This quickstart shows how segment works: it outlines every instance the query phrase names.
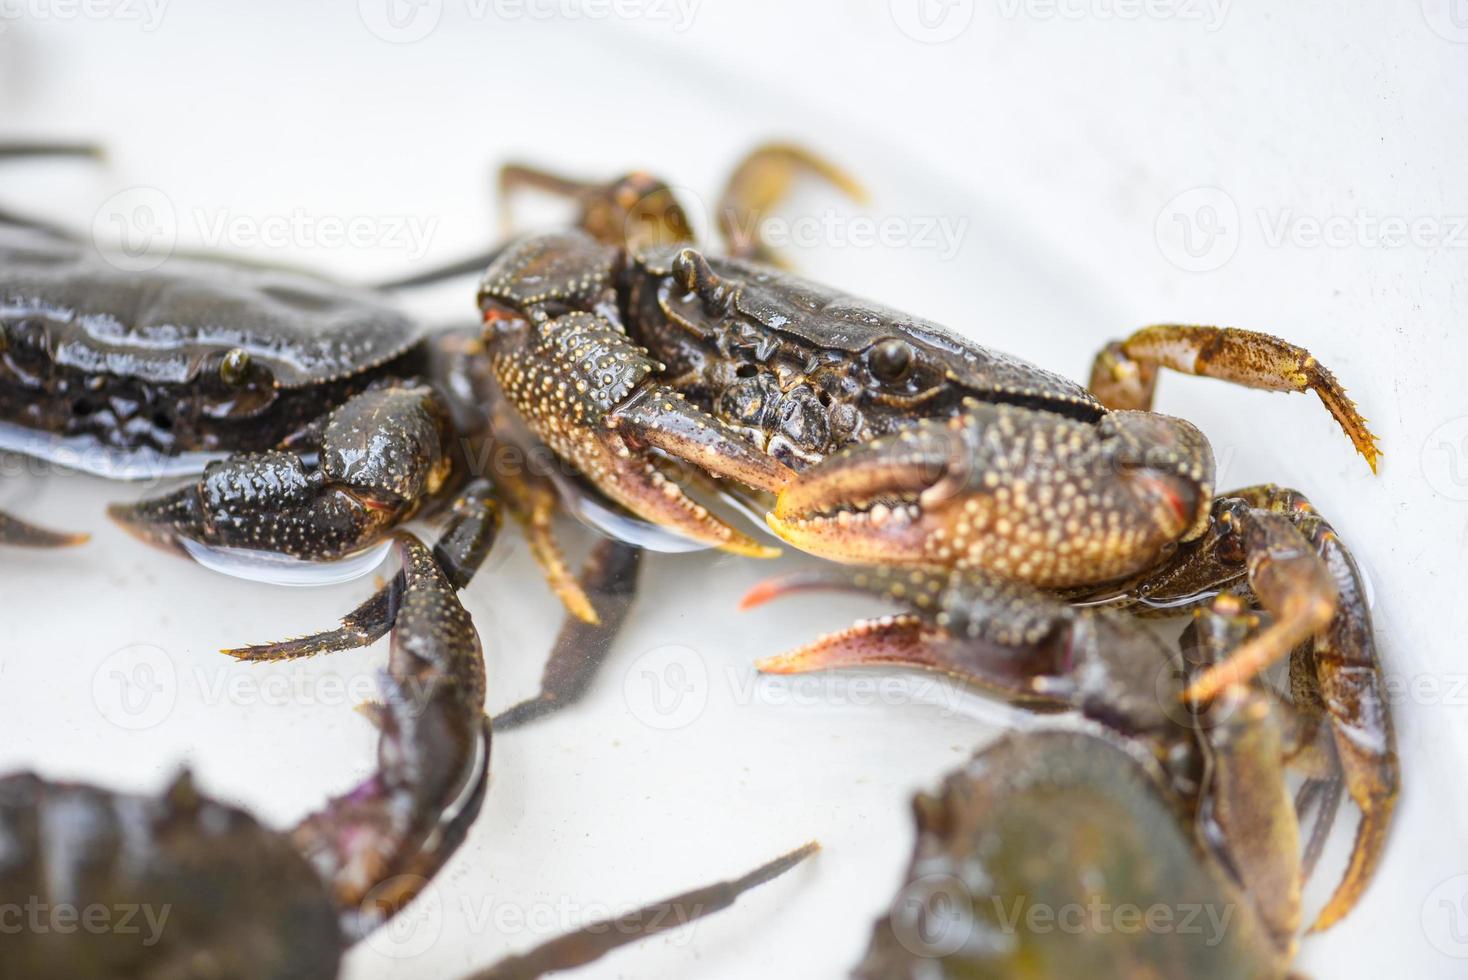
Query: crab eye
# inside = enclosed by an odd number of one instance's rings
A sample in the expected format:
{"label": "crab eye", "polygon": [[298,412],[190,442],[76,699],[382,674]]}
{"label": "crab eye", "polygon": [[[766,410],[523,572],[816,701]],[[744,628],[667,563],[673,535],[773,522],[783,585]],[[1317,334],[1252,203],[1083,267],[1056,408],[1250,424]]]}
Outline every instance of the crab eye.
{"label": "crab eye", "polygon": [[221,360],[219,370],[219,376],[226,385],[235,386],[243,384],[247,379],[250,363],[250,355],[245,349],[235,348],[228,351]]}
{"label": "crab eye", "polygon": [[897,382],[906,377],[912,367],[913,359],[913,352],[910,346],[902,340],[890,339],[879,342],[873,347],[869,356],[869,366],[872,373],[878,380],[885,382]]}

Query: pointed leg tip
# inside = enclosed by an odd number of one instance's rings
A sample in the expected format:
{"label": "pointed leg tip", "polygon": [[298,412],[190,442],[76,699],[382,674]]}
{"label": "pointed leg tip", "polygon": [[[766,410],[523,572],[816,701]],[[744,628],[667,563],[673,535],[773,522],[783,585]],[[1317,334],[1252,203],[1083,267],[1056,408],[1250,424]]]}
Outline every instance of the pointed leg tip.
{"label": "pointed leg tip", "polygon": [[779,597],[782,593],[778,580],[773,579],[762,581],[751,587],[740,600],[737,607],[739,611],[748,611],[770,602]]}
{"label": "pointed leg tip", "polygon": [[569,615],[583,623],[593,626],[601,626],[601,618],[587,596],[578,587],[571,591],[561,592],[560,597],[563,606]]}
{"label": "pointed leg tip", "polygon": [[64,532],[36,526],[0,513],[0,543],[16,547],[39,548],[52,548],[73,547],[89,542],[91,534],[83,532]]}

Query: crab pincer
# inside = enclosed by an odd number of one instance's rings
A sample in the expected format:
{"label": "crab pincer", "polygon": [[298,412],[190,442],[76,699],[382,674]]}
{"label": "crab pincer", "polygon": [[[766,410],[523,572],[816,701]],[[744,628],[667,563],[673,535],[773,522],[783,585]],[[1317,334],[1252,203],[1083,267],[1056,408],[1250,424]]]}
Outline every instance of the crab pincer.
{"label": "crab pincer", "polygon": [[1157,697],[1158,675],[1175,662],[1175,657],[1143,624],[1113,613],[1073,608],[1032,587],[979,573],[946,573],[914,569],[830,566],[791,574],[757,584],[741,601],[745,610],[780,597],[808,591],[841,590],[874,595],[899,603],[904,611],[866,620],[823,636],[792,651],[757,661],[756,668],[765,673],[794,674],[820,670],[875,666],[910,667],[943,672],[1021,705],[1049,710],[1072,708],[1123,732],[1154,732],[1168,729],[1182,709],[1171,699]]}
{"label": "crab pincer", "polygon": [[357,787],[335,799],[296,826],[291,839],[332,889],[347,935],[363,936],[413,898],[458,846],[477,815],[486,792],[491,730],[483,715],[485,676],[480,642],[471,619],[429,549],[410,534],[400,531],[395,540],[402,562],[402,575],[396,580],[391,602],[397,610],[382,701],[369,714],[380,730],[377,771]]}
{"label": "crab pincer", "polygon": [[383,539],[396,526],[415,514],[427,498],[438,492],[450,475],[448,421],[438,396],[425,384],[395,384],[366,390],[332,412],[321,427],[294,443],[270,451],[237,454],[209,465],[199,480],[171,493],[109,508],[108,515],[141,540],[172,550],[182,550],[186,541],[205,546],[269,552],[305,561],[327,561],[353,554]]}
{"label": "crab pincer", "polygon": [[630,339],[617,319],[616,302],[609,290],[621,252],[580,233],[529,239],[508,247],[485,274],[480,296],[486,326],[485,341],[498,385],[533,434],[613,501],[646,520],[732,553],[763,557],[776,553],[718,519],[683,491],[665,457],[683,461],[713,475],[732,479],[758,490],[777,492],[795,476],[792,470],[756,448],[732,428],[657,379],[664,367]]}
{"label": "crab pincer", "polygon": [[800,474],[780,495],[767,522],[782,539],[808,552],[837,561],[978,569],[1047,589],[1117,580],[1154,566],[1177,542],[1201,535],[1209,520],[1214,464],[1206,438],[1186,421],[1146,412],[1113,412],[1092,423],[1019,406],[972,401],[950,419],[922,419],[906,429],[842,450]]}

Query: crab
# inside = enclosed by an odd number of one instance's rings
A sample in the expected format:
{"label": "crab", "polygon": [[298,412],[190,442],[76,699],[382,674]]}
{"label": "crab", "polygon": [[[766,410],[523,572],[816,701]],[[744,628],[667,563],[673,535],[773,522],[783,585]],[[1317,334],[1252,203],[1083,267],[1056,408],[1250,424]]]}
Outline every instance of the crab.
{"label": "crab", "polygon": [[[1043,589],[1072,600],[1183,612],[1231,589],[1268,617],[1268,624],[1179,693],[1186,702],[1205,703],[1293,652],[1297,673],[1315,677],[1319,714],[1346,787],[1362,814],[1350,867],[1314,927],[1323,929],[1347,913],[1369,881],[1384,848],[1399,784],[1394,738],[1361,575],[1346,546],[1302,493],[1270,485],[1216,494],[1213,454],[1205,436],[1189,422],[1150,411],[1161,367],[1263,389],[1315,393],[1374,471],[1380,453],[1373,434],[1335,376],[1308,351],[1272,336],[1242,329],[1171,324],[1148,327],[1102,349],[1087,387],[948,331],[938,325],[797,277],[762,261],[769,251],[749,238],[729,242],[731,256],[706,255],[691,241],[690,223],[663,182],[642,173],[599,186],[533,172],[540,186],[573,196],[582,204],[578,228],[510,242],[490,263],[479,288],[487,356],[505,399],[531,431],[602,493],[643,518],[727,550],[759,554],[757,545],[685,492],[708,472],[775,495],[766,523],[783,543],[833,561],[986,576]],[[746,196],[722,200],[719,226],[751,228],[796,172],[833,173],[792,152],[772,152],[744,164]],[[902,620],[869,639],[905,651],[911,622]],[[669,456],[694,465],[680,472]]]}
{"label": "crab", "polygon": [[[317,290],[297,314],[316,329],[343,370],[309,375],[297,411],[276,419],[269,407],[293,403],[270,354],[300,355],[303,342],[272,319],[256,336],[242,330],[280,299],[270,291],[283,272],[216,260],[121,278],[67,236],[36,225],[12,224],[21,313],[28,324],[4,358],[25,403],[42,406],[23,431],[100,440],[129,462],[141,446],[170,461],[195,448],[223,453],[194,484],[111,512],[142,539],[188,551],[261,551],[294,559],[346,558],[382,541],[398,523],[420,514],[450,515],[433,559],[456,588],[465,585],[493,541],[499,500],[532,532],[532,546],[572,614],[537,697],[510,712],[519,722],[574,701],[601,659],[631,597],[614,580],[636,570],[636,535],[653,528],[745,556],[774,553],[698,500],[696,487],[772,501],[767,524],[787,544],[839,562],[876,562],[894,575],[893,598],[914,600],[915,614],[863,625],[767,670],[872,662],[932,666],[930,637],[953,634],[953,609],[937,609],[929,575],[952,575],[957,589],[1021,587],[1046,591],[1018,601],[1021,613],[1059,598],[1181,611],[1231,590],[1261,621],[1175,695],[1202,710],[1293,651],[1299,711],[1313,724],[1312,758],[1336,768],[1363,815],[1349,869],[1314,927],[1326,928],[1354,905],[1381,856],[1398,785],[1393,738],[1359,570],[1327,522],[1296,492],[1268,486],[1215,496],[1211,449],[1195,426],[1149,411],[1160,366],[1266,388],[1316,392],[1374,468],[1376,441],[1339,384],[1307,351],[1261,333],[1170,324],[1141,331],[1098,356],[1089,389],[920,319],[785,273],[755,236],[738,236],[797,174],[816,173],[855,193],[844,173],[791,146],[760,149],[737,169],[719,213],[729,255],[700,252],[666,183],[640,172],[606,184],[564,180],[527,167],[506,169],[506,187],[532,185],[572,196],[582,209],[574,229],[519,238],[495,250],[481,279],[479,337],[411,338],[407,325],[372,335],[384,357],[336,347],[331,311],[389,308],[380,293],[308,280]],[[578,584],[563,567],[548,524],[569,478],[601,504],[601,527],[628,540],[603,545]],[[298,655],[367,644],[393,627],[400,576],[325,634],[231,652],[248,660]],[[566,467],[543,482],[484,481],[472,466],[476,441],[539,441]],[[123,342],[139,337],[138,298],[195,291],[202,301],[149,351],[109,359],[97,323]],[[137,423],[137,395],[251,422],[205,446],[187,426],[164,445],[155,419]],[[1001,664],[1051,655],[1053,637],[1018,631],[1001,643]],[[106,395],[107,409],[91,430],[75,422],[86,389]],[[1095,693],[1098,712],[1147,692],[1116,682]],[[66,536],[22,525],[15,543],[71,544]],[[80,323],[77,364],[49,339]],[[1044,683],[1008,695],[1054,705]],[[610,600],[606,620],[588,594]],[[228,308],[223,331],[206,329]]]}
{"label": "crab", "polygon": [[[137,272],[59,227],[9,214],[0,216],[0,447],[115,478],[195,477],[177,490],[108,508],[111,517],[140,540],[189,556],[227,573],[276,581],[336,581],[367,573],[378,564],[395,529],[418,517],[444,521],[434,557],[461,588],[493,547],[501,507],[519,522],[552,587],[573,615],[593,623],[598,616],[566,565],[550,531],[556,491],[543,476],[521,471],[482,473],[495,438],[492,408],[482,400],[476,331],[427,333],[384,292],[222,255],[177,255],[159,268]],[[271,659],[370,643],[388,632],[393,621],[382,588],[336,630],[315,639],[233,649],[242,659]],[[42,528],[14,516],[0,514],[0,543],[40,548],[81,544],[86,536]],[[18,146],[0,155],[92,152],[88,147]]]}
{"label": "crab", "polygon": [[[85,784],[50,781],[28,771],[0,778],[0,894],[20,915],[85,914],[89,928],[45,928],[46,919],[6,923],[5,974],[40,980],[81,976],[260,978],[329,979],[340,975],[342,957],[352,946],[406,908],[456,852],[481,809],[488,786],[491,726],[484,716],[485,672],[478,636],[451,583],[428,548],[408,532],[396,532],[403,569],[390,589],[396,616],[383,699],[365,712],[380,731],[376,771],[286,832],[271,830],[242,808],[205,796],[185,769],[159,796],[128,795]],[[746,891],[786,872],[819,849],[812,842],[731,881],[712,884],[579,931],[476,972],[473,977],[533,977],[589,962],[624,944],[725,908]],[[115,928],[90,928],[99,909],[129,916]]]}
{"label": "crab", "polygon": [[[1266,625],[1190,683],[1179,697],[1202,705],[1286,657],[1292,660],[1292,677],[1312,680],[1307,702],[1330,735],[1325,744],[1361,817],[1348,869],[1312,928],[1325,929],[1350,911],[1369,882],[1384,849],[1398,788],[1398,766],[1385,686],[1376,651],[1365,584],[1355,560],[1326,519],[1299,492],[1267,484],[1214,495],[1212,451],[1198,430],[1183,420],[1135,409],[1108,409],[1091,421],[1077,421],[1051,409],[975,402],[948,420],[922,420],[895,434],[836,453],[805,472],[779,499],[769,521],[795,545],[828,558],[882,562],[889,567],[1011,581],[1046,588],[1078,602],[1117,604],[1151,616],[1187,612],[1222,591],[1235,592],[1266,617]],[[863,637],[862,660],[909,663],[916,622],[905,618]],[[765,668],[798,670],[808,659],[766,661]]]}
{"label": "crab", "polygon": [[[899,601],[910,611],[832,635],[763,666],[774,672],[879,663],[935,668],[1041,711],[1070,711],[1071,723],[1002,736],[945,780],[939,796],[919,795],[914,804],[918,836],[907,884],[876,931],[858,977],[1000,976],[1286,976],[1298,947],[1302,882],[1310,875],[1333,814],[1323,807],[1302,855],[1300,824],[1317,792],[1336,777],[1319,765],[1321,750],[1310,709],[1324,697],[1313,676],[1302,676],[1295,706],[1257,679],[1233,681],[1205,704],[1185,704],[1182,690],[1262,628],[1265,620],[1239,596],[1223,593],[1198,610],[1178,649],[1162,640],[1145,624],[1115,609],[1072,606],[1036,588],[993,576],[873,567],[799,572],[758,586],[750,604],[811,589],[847,588]],[[1304,773],[1308,792],[1293,801],[1285,776],[1290,769]],[[1213,916],[1212,929],[1176,927],[1204,914]],[[1129,907],[1147,918],[1145,927],[1118,919]]]}

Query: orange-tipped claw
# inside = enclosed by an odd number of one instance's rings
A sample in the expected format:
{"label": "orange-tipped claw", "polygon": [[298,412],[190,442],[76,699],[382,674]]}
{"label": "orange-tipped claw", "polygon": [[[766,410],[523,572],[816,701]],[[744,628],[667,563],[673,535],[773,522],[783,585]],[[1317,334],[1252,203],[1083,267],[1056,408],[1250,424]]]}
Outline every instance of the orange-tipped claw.
{"label": "orange-tipped claw", "polygon": [[779,674],[795,674],[821,670],[880,665],[939,668],[946,666],[935,650],[943,640],[942,636],[912,615],[895,615],[859,622],[846,629],[831,633],[790,652],[756,661],[755,668],[764,673]]}

